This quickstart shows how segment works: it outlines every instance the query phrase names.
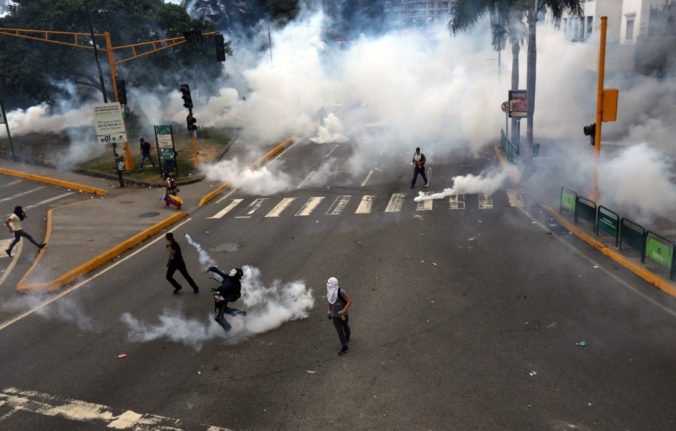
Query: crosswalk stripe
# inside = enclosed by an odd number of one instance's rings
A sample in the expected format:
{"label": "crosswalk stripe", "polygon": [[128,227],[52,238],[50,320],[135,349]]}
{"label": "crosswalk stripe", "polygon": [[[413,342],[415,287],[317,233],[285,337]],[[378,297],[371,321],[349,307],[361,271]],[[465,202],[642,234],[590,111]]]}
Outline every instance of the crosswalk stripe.
{"label": "crosswalk stripe", "polygon": [[[433,209],[433,202],[432,198],[427,200],[423,200],[417,203],[416,211],[429,211]],[[427,195],[429,193],[423,193],[423,196]]]}
{"label": "crosswalk stripe", "polygon": [[401,211],[406,195],[403,193],[394,193],[391,197],[385,210],[385,212],[397,212]]}
{"label": "crosswalk stripe", "polygon": [[361,200],[359,204],[355,213],[358,214],[367,214],[371,212],[373,203],[375,196],[376,195],[364,195]]}
{"label": "crosswalk stripe", "polygon": [[289,198],[284,198],[264,217],[279,217],[282,212],[292,203],[297,199],[294,197],[287,197]]}
{"label": "crosswalk stripe", "polygon": [[301,209],[294,216],[309,216],[319,204],[323,201],[324,197],[312,197],[308,199]]}
{"label": "crosswalk stripe", "polygon": [[262,206],[264,202],[268,200],[268,198],[258,198],[253,201],[247,208],[247,210],[244,215],[237,216],[234,218],[251,218],[252,215]]}
{"label": "crosswalk stripe", "polygon": [[464,210],[465,208],[465,198],[464,194],[462,195],[451,195],[449,199],[449,209],[454,210]]}
{"label": "crosswalk stripe", "polygon": [[478,194],[479,201],[478,205],[479,209],[493,209],[493,204],[492,195],[482,194]]}
{"label": "crosswalk stripe", "polygon": [[232,202],[220,211],[214,215],[208,218],[215,219],[219,219],[226,215],[229,212],[244,200],[242,199],[233,199]]}
{"label": "crosswalk stripe", "polygon": [[351,199],[351,195],[339,195],[334,201],[327,211],[325,215],[340,215]]}
{"label": "crosswalk stripe", "polygon": [[522,190],[516,189],[507,189],[506,192],[508,198],[509,204],[512,207],[523,208],[525,205],[524,198],[524,194]]}

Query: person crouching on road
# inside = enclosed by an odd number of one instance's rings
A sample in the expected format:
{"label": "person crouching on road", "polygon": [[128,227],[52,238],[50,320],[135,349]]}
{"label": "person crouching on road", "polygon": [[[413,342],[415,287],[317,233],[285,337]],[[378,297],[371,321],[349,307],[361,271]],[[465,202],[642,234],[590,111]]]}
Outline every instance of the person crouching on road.
{"label": "person crouching on road", "polygon": [[16,206],[13,213],[5,220],[5,224],[14,235],[14,239],[6,250],[7,255],[11,257],[11,253],[14,246],[20,241],[21,237],[25,237],[39,249],[45,248],[46,244],[44,243],[40,244],[35,241],[31,235],[23,231],[22,225],[22,221],[26,218],[26,214],[21,206]]}
{"label": "person crouching on road", "polygon": [[169,232],[165,236],[167,243],[166,247],[168,251],[169,257],[167,265],[166,279],[171,283],[174,288],[174,293],[178,293],[183,287],[173,278],[173,274],[178,270],[188,282],[193,289],[196,295],[199,291],[198,287],[187,271],[182,255],[180,247],[178,243],[174,239],[173,233]]}
{"label": "person crouching on road", "polygon": [[337,355],[344,355],[348,350],[348,345],[351,333],[348,323],[349,318],[348,311],[352,303],[351,297],[342,289],[339,286],[337,278],[332,277],[327,280],[328,320],[332,320],[338,334],[341,345],[341,349]]}

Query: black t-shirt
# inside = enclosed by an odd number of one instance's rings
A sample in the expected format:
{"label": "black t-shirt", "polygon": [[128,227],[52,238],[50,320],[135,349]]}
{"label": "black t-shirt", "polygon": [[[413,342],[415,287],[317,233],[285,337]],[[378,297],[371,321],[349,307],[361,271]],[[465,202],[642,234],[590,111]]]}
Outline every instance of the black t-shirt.
{"label": "black t-shirt", "polygon": [[173,241],[167,246],[172,248],[175,252],[172,259],[171,257],[169,261],[176,263],[183,263],[183,260],[181,250],[179,244],[175,241]]}

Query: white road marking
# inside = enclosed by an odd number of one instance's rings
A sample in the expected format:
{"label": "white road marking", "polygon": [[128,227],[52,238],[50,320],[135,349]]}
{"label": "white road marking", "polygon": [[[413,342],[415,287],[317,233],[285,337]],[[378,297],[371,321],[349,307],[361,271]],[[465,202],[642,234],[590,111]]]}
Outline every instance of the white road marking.
{"label": "white road marking", "polygon": [[[433,208],[433,202],[435,202],[431,199],[427,199],[429,200],[424,200],[417,203],[416,211],[431,211]],[[423,193],[423,197],[429,194],[431,193]]]}
{"label": "white road marking", "polygon": [[252,215],[262,206],[264,202],[268,200],[268,198],[256,198],[247,208],[247,212],[243,215],[237,216],[234,218],[251,218]]}
{"label": "white road marking", "polygon": [[326,158],[330,157],[333,152],[338,148],[338,147],[337,143],[330,151],[330,152],[325,155],[325,159]]}
{"label": "white road marking", "polygon": [[44,186],[41,186],[27,191],[16,194],[15,195],[0,199],[0,202],[4,202],[12,200],[16,198],[30,194],[40,190],[44,188]]}
{"label": "white road marking", "polygon": [[217,204],[225,200],[233,194],[236,190],[237,189],[232,189],[226,194],[220,198],[215,202]]}
{"label": "white road marking", "polygon": [[297,187],[297,189],[299,189],[301,188],[314,176],[315,172],[316,171],[311,171],[301,182]]}
{"label": "white road marking", "polygon": [[361,184],[361,187],[364,187],[368,182],[374,171],[375,170],[371,169]]}
{"label": "white road marking", "polygon": [[23,182],[22,178],[17,180],[15,180],[1,186],[0,187],[7,187]]}
{"label": "white road marking", "polygon": [[42,205],[47,204],[52,202],[66,197],[75,193],[76,192],[69,192],[50,198],[46,199],[37,203],[27,206],[26,209],[32,209],[38,207]]}
{"label": "white road marking", "polygon": [[[116,415],[113,408],[105,405],[70,399],[61,399],[45,393],[34,391],[20,390],[11,386],[0,391],[0,398],[5,406],[13,411],[22,411],[49,417],[61,417],[75,422],[95,424],[108,428],[122,430],[153,430],[176,431],[184,429],[186,425],[181,420],[152,414],[143,414],[128,410]],[[202,425],[203,430],[211,430],[228,431],[227,429],[206,425]]]}
{"label": "white road marking", "polygon": [[[49,298],[37,305],[12,318],[5,321],[0,324],[0,331],[25,318],[54,302],[71,293],[93,280],[138,254],[159,241],[164,239],[164,234],[160,234],[157,238],[129,255],[114,262],[114,263],[88,278],[76,284]],[[192,220],[192,218],[188,218],[174,227],[168,232],[174,232],[182,226]]]}
{"label": "white road marking", "polygon": [[219,219],[226,215],[229,212],[243,201],[243,199],[233,199],[231,203],[224,208],[213,216],[209,217],[211,219]]}
{"label": "white road marking", "polygon": [[464,210],[465,208],[465,198],[464,194],[460,195],[451,195],[449,199],[449,209],[454,210]]}
{"label": "white road marking", "polygon": [[524,192],[519,189],[507,189],[506,192],[508,199],[510,207],[522,208],[525,206],[524,197]]}
{"label": "white road marking", "polygon": [[391,197],[385,210],[385,212],[397,212],[401,211],[406,195],[407,194],[401,193],[394,193]]}
{"label": "white road marking", "polygon": [[479,198],[478,207],[480,209],[493,209],[493,204],[492,195],[483,194],[479,194],[478,197]]}
{"label": "white road marking", "polygon": [[279,217],[284,210],[292,203],[297,199],[294,197],[290,197],[288,198],[284,198],[264,217]]}
{"label": "white road marking", "polygon": [[319,204],[323,201],[324,197],[311,197],[295,215],[296,216],[309,216]]}
{"label": "white road marking", "polygon": [[334,201],[329,208],[326,213],[326,215],[340,215],[351,199],[351,195],[339,195]]}
{"label": "white road marking", "polygon": [[374,199],[375,199],[375,195],[364,195],[361,200],[359,204],[355,213],[358,214],[367,214],[371,212]]}
{"label": "white road marking", "polygon": [[[10,263],[0,279],[0,287],[3,284],[17,263],[21,252],[24,241],[21,241],[13,248],[14,256],[11,263]],[[6,248],[12,240],[7,240],[7,245],[3,245],[0,249],[0,253],[2,253],[2,257],[9,257],[5,252]]]}

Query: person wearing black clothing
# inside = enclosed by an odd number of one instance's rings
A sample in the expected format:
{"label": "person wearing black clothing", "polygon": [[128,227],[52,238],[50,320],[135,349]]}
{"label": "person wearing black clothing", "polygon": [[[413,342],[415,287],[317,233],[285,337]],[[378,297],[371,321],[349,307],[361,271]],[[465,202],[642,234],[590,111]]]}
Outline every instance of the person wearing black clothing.
{"label": "person wearing black clothing", "polygon": [[413,177],[411,183],[411,188],[414,188],[416,183],[417,177],[420,174],[425,182],[425,187],[429,187],[429,183],[425,171],[425,166],[426,160],[425,156],[421,151],[419,147],[417,147],[414,154],[412,159],[412,163],[414,166],[414,170]]}
{"label": "person wearing black clothing", "polygon": [[182,255],[180,247],[178,243],[174,239],[173,233],[169,232],[165,236],[167,243],[166,247],[169,254],[169,259],[167,265],[166,279],[174,286],[174,293],[179,292],[183,287],[173,278],[173,274],[178,270],[188,282],[196,294],[199,292],[199,289],[187,271]]}
{"label": "person wearing black clothing", "polygon": [[140,166],[140,170],[143,171],[144,163],[146,159],[149,160],[152,165],[153,168],[155,168],[154,160],[152,158],[150,154],[151,148],[150,144],[143,139],[145,138],[140,138],[140,147],[142,159],[141,160]]}
{"label": "person wearing black clothing", "polygon": [[337,278],[331,276],[327,281],[328,319],[332,321],[337,332],[341,345],[341,349],[337,355],[344,355],[348,350],[348,344],[352,333],[348,324],[349,318],[348,311],[352,304],[352,299],[339,285]]}
{"label": "person wearing black clothing", "polygon": [[215,320],[220,323],[223,323],[224,317],[223,318],[224,313],[231,315],[238,315],[236,314],[246,315],[246,312],[238,309],[231,308],[227,306],[228,302],[233,302],[239,299],[241,295],[241,279],[243,275],[243,272],[241,268],[234,268],[227,274],[223,272],[216,267],[213,266],[208,268],[208,270],[217,274],[222,278],[221,285],[213,290],[218,292],[223,296],[224,300],[219,306],[217,315],[215,316]]}

